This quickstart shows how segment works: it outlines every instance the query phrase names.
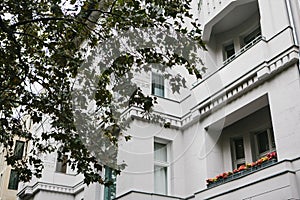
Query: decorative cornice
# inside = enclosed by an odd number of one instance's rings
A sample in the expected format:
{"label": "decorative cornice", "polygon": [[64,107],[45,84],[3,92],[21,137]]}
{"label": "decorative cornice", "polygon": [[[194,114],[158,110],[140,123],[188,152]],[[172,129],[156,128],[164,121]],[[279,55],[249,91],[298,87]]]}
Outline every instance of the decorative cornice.
{"label": "decorative cornice", "polygon": [[33,185],[31,186],[27,185],[16,195],[20,197],[31,196],[36,193],[40,191],[46,191],[56,193],[61,193],[73,195],[78,193],[84,190],[84,185],[83,181],[82,181],[77,184],[73,186],[60,185],[58,184],[41,182],[37,182]]}
{"label": "decorative cornice", "polygon": [[231,102],[252,89],[257,86],[271,78],[276,74],[280,72],[289,66],[290,66],[298,61],[298,56],[297,52],[295,48],[293,48],[285,54],[281,55],[274,60],[269,62],[265,63],[251,71],[250,73],[243,77],[239,79],[239,82],[237,82],[230,87],[226,89],[222,89],[219,93],[213,96],[205,102],[201,103],[198,109],[201,118],[205,117],[214,111],[218,109]]}

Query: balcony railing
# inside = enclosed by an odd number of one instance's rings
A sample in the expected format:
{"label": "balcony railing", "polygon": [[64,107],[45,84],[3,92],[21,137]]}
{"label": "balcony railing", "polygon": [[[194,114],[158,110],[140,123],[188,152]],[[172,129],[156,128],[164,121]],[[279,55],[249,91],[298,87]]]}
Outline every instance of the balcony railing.
{"label": "balcony railing", "polygon": [[239,56],[249,49],[264,38],[261,34],[260,36],[259,36],[254,39],[249,43],[242,48],[233,55],[224,61],[223,62],[223,66],[227,65],[228,64],[234,60]]}

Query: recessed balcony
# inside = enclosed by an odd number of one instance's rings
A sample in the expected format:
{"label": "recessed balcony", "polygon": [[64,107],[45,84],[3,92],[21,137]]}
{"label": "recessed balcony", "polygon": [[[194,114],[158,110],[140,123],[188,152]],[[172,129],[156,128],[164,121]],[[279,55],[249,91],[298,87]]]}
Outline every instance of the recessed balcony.
{"label": "recessed balcony", "polygon": [[209,41],[211,34],[217,34],[228,31],[241,24],[245,21],[258,13],[258,4],[256,0],[206,0],[204,6],[203,12],[205,13],[205,17],[203,31],[203,41]]}
{"label": "recessed balcony", "polygon": [[294,184],[297,179],[297,172],[300,166],[300,158],[292,160],[286,160],[280,161],[276,163],[266,167],[254,173],[237,178],[236,179],[220,185],[216,187],[212,187],[201,191],[195,194],[195,200],[206,199],[239,199],[243,196],[243,199],[299,199],[298,193],[293,192],[297,190],[297,184]]}
{"label": "recessed balcony", "polygon": [[[245,90],[262,78],[274,73],[280,68],[287,65],[288,63],[293,62],[296,57],[297,52],[294,48],[293,39],[291,36],[291,28],[286,28],[271,39],[267,41],[263,37],[255,39],[255,40],[244,47],[234,55],[234,57],[224,61],[220,67],[206,75],[203,79],[193,84],[193,92],[197,94],[196,98],[197,102],[202,102],[199,107],[200,115],[204,115],[220,105],[225,101],[227,101]],[[226,93],[223,92],[224,88],[226,88]],[[252,79],[247,82],[248,78]],[[219,80],[220,84],[216,85]],[[206,90],[208,86],[210,90]]]}

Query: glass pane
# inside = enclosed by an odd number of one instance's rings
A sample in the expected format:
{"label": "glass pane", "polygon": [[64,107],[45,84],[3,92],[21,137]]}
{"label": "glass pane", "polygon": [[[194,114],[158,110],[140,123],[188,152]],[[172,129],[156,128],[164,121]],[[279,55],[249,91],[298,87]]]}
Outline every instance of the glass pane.
{"label": "glass pane", "polygon": [[164,85],[164,79],[163,75],[158,74],[154,73],[152,73],[152,83],[155,83],[159,85]]}
{"label": "glass pane", "polygon": [[23,154],[25,143],[21,141],[16,141],[15,145],[14,154],[15,155],[17,159],[22,159],[23,155]]}
{"label": "glass pane", "polygon": [[18,188],[19,177],[17,171],[13,170],[11,170],[9,182],[8,189],[15,190],[19,189]]}
{"label": "glass pane", "polygon": [[163,76],[158,74],[152,73],[152,91],[151,91],[153,95],[157,95],[158,96],[164,97],[164,78]]}
{"label": "glass pane", "polygon": [[256,138],[257,137],[258,153],[260,154],[269,150],[269,144],[267,131],[264,131],[264,132],[257,134]]}
{"label": "glass pane", "polygon": [[164,88],[160,86],[162,85],[153,85],[153,90],[152,94],[153,94],[157,96],[164,97]]}
{"label": "glass pane", "polygon": [[67,169],[67,165],[68,157],[67,155],[63,155],[61,159],[63,160],[57,160],[56,167],[56,172],[66,173]]}
{"label": "glass pane", "polygon": [[111,200],[115,198],[116,194],[116,176],[115,172],[111,168],[106,166],[105,169],[105,181],[108,181],[109,183],[109,185],[105,186],[104,191],[104,200]]}
{"label": "glass pane", "polygon": [[249,34],[244,38],[244,43],[245,45],[249,43],[262,34],[261,33],[260,27],[258,28]]}
{"label": "glass pane", "polygon": [[154,184],[155,193],[159,194],[163,194],[166,195],[167,193],[167,167],[165,167],[155,166],[154,170],[154,180],[155,186]]}
{"label": "glass pane", "polygon": [[234,46],[233,42],[232,44],[225,46],[224,48],[226,56],[226,60],[227,59],[230,57],[235,54]]}
{"label": "glass pane", "polygon": [[234,140],[235,151],[236,159],[240,159],[245,158],[244,149],[243,139],[241,138],[237,139]]}
{"label": "glass pane", "polygon": [[156,143],[155,141],[154,146],[154,157],[155,161],[160,161],[167,162],[167,146],[166,144]]}

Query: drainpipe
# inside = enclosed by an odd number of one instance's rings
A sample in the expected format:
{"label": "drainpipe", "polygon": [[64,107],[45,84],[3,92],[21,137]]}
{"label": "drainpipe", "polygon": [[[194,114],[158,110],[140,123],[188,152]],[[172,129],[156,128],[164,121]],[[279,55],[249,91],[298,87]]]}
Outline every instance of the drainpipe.
{"label": "drainpipe", "polygon": [[[299,73],[300,75],[300,62],[299,60],[298,62],[298,67]],[[298,0],[298,7],[300,13],[300,0]],[[298,43],[299,48],[298,46],[299,50],[298,51],[299,55],[299,59],[300,61],[300,46]],[[300,31],[299,29],[298,31]],[[299,34],[300,36],[300,33]]]}
{"label": "drainpipe", "polygon": [[293,37],[295,45],[299,45],[298,39],[296,34],[296,30],[293,17],[291,9],[290,1],[289,0],[285,0],[286,7],[288,12],[288,17],[291,28],[292,26]]}
{"label": "drainpipe", "polygon": [[[300,52],[299,41],[297,35],[295,24],[291,8],[290,0],[285,0],[286,7],[288,12],[288,16],[289,22],[292,28],[292,29],[294,44],[298,46],[298,53],[299,57],[298,62],[298,71],[300,75],[300,61],[299,63],[300,56]],[[299,12],[300,10],[300,0],[297,1],[299,1],[298,6]],[[299,29],[298,31],[300,31]]]}

